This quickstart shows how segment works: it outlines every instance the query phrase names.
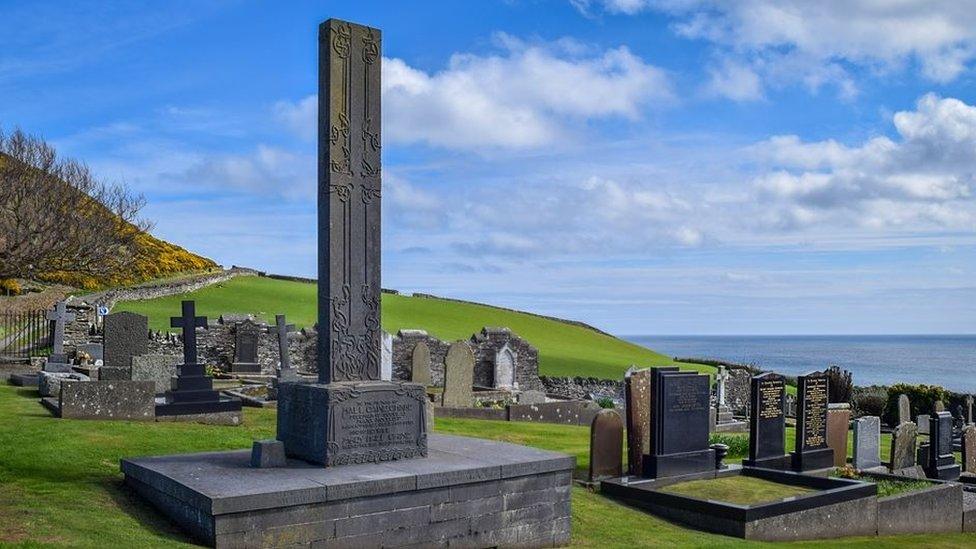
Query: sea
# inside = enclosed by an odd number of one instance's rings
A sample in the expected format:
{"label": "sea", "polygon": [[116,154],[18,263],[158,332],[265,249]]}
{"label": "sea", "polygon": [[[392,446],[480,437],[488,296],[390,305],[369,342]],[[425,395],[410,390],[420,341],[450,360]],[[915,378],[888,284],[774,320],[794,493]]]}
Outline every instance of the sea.
{"label": "sea", "polygon": [[789,375],[795,375],[836,365],[852,373],[855,385],[861,386],[903,383],[939,385],[955,392],[976,393],[976,335],[933,335],[755,336],[643,336],[622,336],[627,340],[672,357],[709,358],[754,365],[762,369]]}

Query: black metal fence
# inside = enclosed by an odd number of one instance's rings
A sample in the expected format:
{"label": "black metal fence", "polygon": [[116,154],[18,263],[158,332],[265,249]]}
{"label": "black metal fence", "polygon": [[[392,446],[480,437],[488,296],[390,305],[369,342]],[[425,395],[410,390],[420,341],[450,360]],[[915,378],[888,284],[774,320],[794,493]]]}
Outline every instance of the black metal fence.
{"label": "black metal fence", "polygon": [[0,312],[0,360],[17,360],[28,359],[33,356],[44,356],[49,354],[53,339],[51,322],[47,318],[46,310],[34,310],[20,313]]}

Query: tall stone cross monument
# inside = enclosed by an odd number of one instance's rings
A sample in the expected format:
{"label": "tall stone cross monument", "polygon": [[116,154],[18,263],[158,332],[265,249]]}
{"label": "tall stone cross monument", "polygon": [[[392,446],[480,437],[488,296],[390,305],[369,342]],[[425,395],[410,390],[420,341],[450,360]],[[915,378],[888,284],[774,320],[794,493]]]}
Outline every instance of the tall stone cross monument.
{"label": "tall stone cross monument", "polygon": [[57,303],[55,309],[48,312],[47,319],[53,322],[54,328],[52,347],[52,352],[48,359],[51,363],[67,363],[67,358],[63,348],[64,343],[66,324],[75,320],[76,314],[66,310],[66,302],[62,300]]}
{"label": "tall stone cross monument", "polygon": [[426,456],[427,440],[424,417],[425,388],[418,384],[381,380],[380,265],[380,204],[381,200],[380,135],[380,89],[381,37],[378,30],[330,18],[319,26],[318,236],[319,264],[318,289],[318,318],[319,334],[317,356],[319,379],[318,384],[284,383],[279,386],[278,435],[288,455],[328,466]]}

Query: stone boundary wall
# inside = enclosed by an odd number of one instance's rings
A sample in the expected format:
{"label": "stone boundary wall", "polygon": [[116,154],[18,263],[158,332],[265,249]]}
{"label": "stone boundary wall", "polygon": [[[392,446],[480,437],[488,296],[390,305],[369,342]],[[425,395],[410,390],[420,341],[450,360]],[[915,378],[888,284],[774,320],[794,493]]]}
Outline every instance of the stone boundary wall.
{"label": "stone boundary wall", "polygon": [[589,377],[557,377],[541,376],[540,380],[547,394],[578,400],[588,399],[590,394],[600,397],[608,397],[621,402],[624,400],[624,380],[614,380]]}
{"label": "stone boundary wall", "polygon": [[78,301],[96,306],[105,305],[111,308],[119,301],[135,301],[152,299],[191,292],[214,284],[223,282],[239,276],[258,276],[258,271],[248,268],[236,266],[223,271],[173,280],[152,283],[126,288],[113,289],[77,297]]}

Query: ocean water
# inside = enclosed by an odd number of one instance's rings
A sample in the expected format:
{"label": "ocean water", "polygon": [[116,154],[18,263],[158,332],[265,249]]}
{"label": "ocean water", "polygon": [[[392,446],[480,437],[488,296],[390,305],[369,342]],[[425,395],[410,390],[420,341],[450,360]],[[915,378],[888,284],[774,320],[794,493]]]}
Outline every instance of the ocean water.
{"label": "ocean water", "polygon": [[795,375],[836,365],[852,372],[855,385],[889,385],[900,382],[940,385],[948,389],[961,392],[976,392],[976,335],[883,335],[879,336],[623,336],[627,340],[673,357],[710,358],[749,364],[788,375]]}

